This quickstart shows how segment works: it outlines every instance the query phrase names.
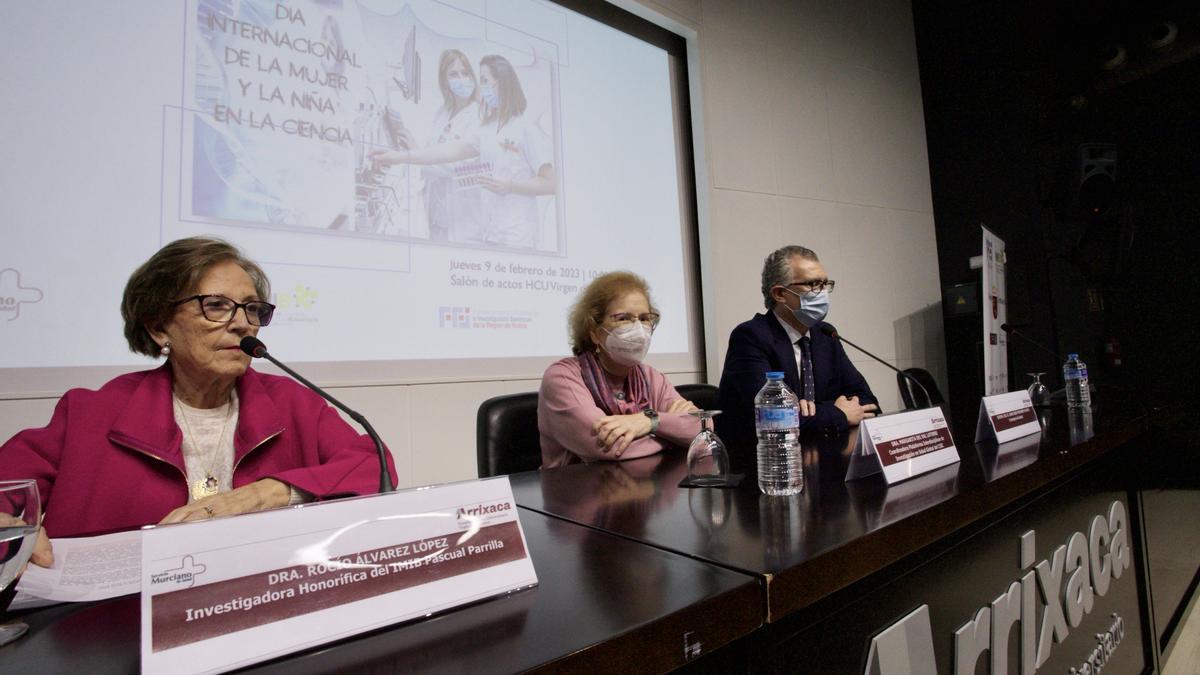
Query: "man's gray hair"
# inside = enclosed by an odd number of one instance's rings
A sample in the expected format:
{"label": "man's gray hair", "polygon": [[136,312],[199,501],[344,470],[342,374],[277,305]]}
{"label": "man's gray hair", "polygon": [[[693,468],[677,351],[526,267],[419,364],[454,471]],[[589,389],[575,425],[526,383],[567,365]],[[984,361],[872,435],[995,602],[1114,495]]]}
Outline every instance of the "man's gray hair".
{"label": "man's gray hair", "polygon": [[803,246],[789,245],[776,250],[765,258],[762,273],[762,284],[761,288],[765,306],[769,310],[773,309],[775,302],[771,295],[771,289],[776,286],[785,286],[791,283],[792,272],[790,262],[793,257],[799,257],[819,263],[818,255],[812,250]]}

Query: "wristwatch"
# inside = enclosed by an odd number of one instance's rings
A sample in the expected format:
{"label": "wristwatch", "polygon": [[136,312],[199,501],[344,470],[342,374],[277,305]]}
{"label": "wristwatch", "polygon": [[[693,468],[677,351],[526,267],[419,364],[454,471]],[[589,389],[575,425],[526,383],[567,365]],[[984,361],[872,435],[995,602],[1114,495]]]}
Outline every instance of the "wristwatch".
{"label": "wristwatch", "polygon": [[642,411],[651,421],[651,425],[650,436],[657,432],[660,422],[659,414],[649,406]]}

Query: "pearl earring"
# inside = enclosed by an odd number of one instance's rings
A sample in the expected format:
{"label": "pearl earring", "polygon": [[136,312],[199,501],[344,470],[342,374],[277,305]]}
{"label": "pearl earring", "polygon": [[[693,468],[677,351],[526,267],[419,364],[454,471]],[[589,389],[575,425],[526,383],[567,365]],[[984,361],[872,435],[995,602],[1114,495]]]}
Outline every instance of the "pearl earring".
{"label": "pearl earring", "polygon": [[169,357],[171,353],[171,345],[169,341],[162,345],[160,350],[160,354],[165,357]]}

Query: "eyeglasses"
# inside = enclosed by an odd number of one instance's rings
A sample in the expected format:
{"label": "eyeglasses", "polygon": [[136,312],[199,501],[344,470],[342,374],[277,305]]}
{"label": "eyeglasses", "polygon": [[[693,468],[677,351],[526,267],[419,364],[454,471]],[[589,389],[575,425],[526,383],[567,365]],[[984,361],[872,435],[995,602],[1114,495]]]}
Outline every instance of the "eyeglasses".
{"label": "eyeglasses", "polygon": [[623,327],[631,324],[636,321],[639,321],[651,330],[655,330],[661,319],[660,314],[652,312],[635,315],[631,313],[618,313],[609,315],[607,319],[618,327]]}
{"label": "eyeglasses", "polygon": [[238,308],[242,308],[249,324],[260,327],[267,326],[272,319],[276,306],[268,302],[255,300],[244,303],[238,303],[226,297],[218,295],[195,295],[176,301],[174,307],[191,301],[197,301],[205,318],[213,322],[226,323],[232,321]]}
{"label": "eyeglasses", "polygon": [[790,287],[793,286],[799,287],[802,292],[809,293],[818,293],[822,291],[833,292],[836,282],[833,280],[824,279],[826,280],[816,280],[801,282],[796,282],[786,285]]}

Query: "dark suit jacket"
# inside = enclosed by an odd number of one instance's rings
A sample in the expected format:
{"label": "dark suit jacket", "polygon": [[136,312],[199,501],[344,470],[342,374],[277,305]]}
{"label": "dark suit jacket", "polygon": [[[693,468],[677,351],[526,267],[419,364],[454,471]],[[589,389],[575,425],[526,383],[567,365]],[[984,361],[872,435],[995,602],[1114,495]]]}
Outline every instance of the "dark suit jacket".
{"label": "dark suit jacket", "polygon": [[[765,373],[769,371],[783,371],[789,388],[799,396],[802,390],[793,347],[784,328],[777,319],[769,314],[759,314],[735,328],[731,334],[719,387],[719,401],[722,414],[715,418],[717,433],[729,447],[731,454],[752,453],[756,444],[754,398],[765,382]],[[801,430],[815,430],[836,433],[848,428],[846,417],[833,403],[838,396],[858,396],[861,404],[878,403],[866,382],[849,360],[841,343],[821,332],[823,322],[809,330],[815,385],[816,416],[800,417]],[[749,469],[747,464],[731,457],[740,468]]]}

